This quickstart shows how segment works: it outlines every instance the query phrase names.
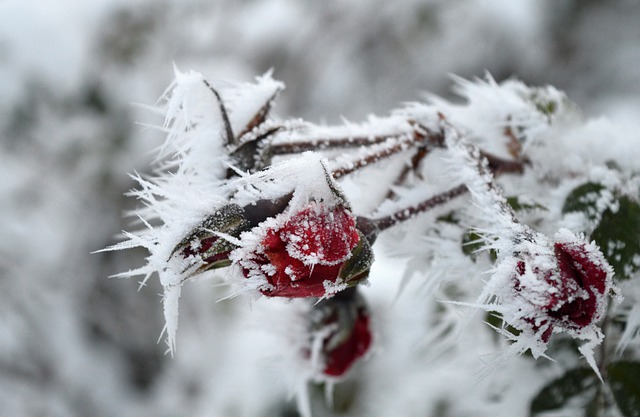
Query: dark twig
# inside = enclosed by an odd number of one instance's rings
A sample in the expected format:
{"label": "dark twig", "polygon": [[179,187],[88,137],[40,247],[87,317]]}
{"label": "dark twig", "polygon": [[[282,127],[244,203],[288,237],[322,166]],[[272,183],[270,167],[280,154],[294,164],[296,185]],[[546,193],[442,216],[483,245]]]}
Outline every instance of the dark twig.
{"label": "dark twig", "polygon": [[377,227],[378,231],[383,231],[389,228],[414,217],[418,214],[428,211],[438,206],[446,203],[468,191],[467,187],[463,183],[444,192],[431,197],[413,206],[407,207],[392,214],[384,217],[369,220]]}
{"label": "dark twig", "polygon": [[407,133],[402,133],[394,135],[367,137],[356,137],[329,139],[327,138],[307,139],[303,141],[275,144],[270,146],[269,152],[271,156],[283,155],[299,153],[307,151],[312,151],[334,149],[342,149],[357,148],[363,146],[368,146],[382,143],[388,140],[400,138]]}
{"label": "dark twig", "polygon": [[338,179],[353,172],[378,161],[408,149],[409,144],[414,140],[405,140],[403,141],[399,141],[394,145],[371,153],[361,158],[354,161],[349,161],[348,166],[335,169],[332,172],[334,179]]}
{"label": "dark twig", "polygon": [[235,136],[233,132],[228,113],[220,95],[211,85],[206,79],[203,79],[204,84],[210,89],[216,98],[218,102],[224,126],[225,127],[226,143],[227,146],[231,146],[235,144],[236,140]]}
{"label": "dark twig", "polygon": [[268,116],[272,106],[273,102],[279,93],[281,89],[277,89],[274,93],[264,104],[258,111],[243,130],[239,133],[238,137],[238,141],[241,142],[243,136],[253,131],[257,127],[263,124]]}
{"label": "dark twig", "polygon": [[[405,183],[410,172],[417,172],[421,162],[427,155],[429,153],[429,149],[426,147],[420,146],[422,147],[418,147],[411,160],[411,165],[404,165],[402,170],[394,183],[394,186],[399,186]],[[386,199],[393,199],[397,196],[393,189],[390,189],[387,194]]]}

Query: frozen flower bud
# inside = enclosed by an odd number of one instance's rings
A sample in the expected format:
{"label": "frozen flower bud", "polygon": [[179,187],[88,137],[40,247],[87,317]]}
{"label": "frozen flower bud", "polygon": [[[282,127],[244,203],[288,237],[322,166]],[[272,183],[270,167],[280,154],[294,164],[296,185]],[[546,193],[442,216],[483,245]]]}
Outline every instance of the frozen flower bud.
{"label": "frozen flower bud", "polygon": [[578,336],[584,328],[585,329],[596,324],[603,315],[606,304],[606,297],[611,286],[611,269],[597,246],[575,239],[561,239],[553,244],[553,252],[534,259],[530,257],[533,265],[528,265],[525,257],[517,263],[515,289],[521,296],[527,299],[534,309],[529,316],[523,317],[524,321],[530,325],[535,333],[541,332],[540,337],[543,343],[548,342],[555,328]]}
{"label": "frozen flower bud", "polygon": [[322,301],[314,306],[310,315],[310,348],[303,353],[311,359],[311,362],[319,377],[343,377],[359,359],[366,355],[370,348],[373,339],[370,328],[370,314],[362,296],[354,288],[342,292],[336,297]]}
{"label": "frozen flower bud", "polygon": [[346,288],[353,286],[366,278],[373,259],[371,249],[368,242],[357,229],[355,218],[344,205],[330,206],[324,203],[312,201],[303,209],[289,216],[283,223],[273,222],[266,222],[262,227],[260,240],[249,253],[241,253],[239,262],[246,278],[261,277],[265,282],[258,288],[264,295],[293,298],[308,297],[326,297]]}
{"label": "frozen flower bud", "polygon": [[594,252],[587,249],[585,244],[575,242],[571,243],[557,242],[554,246],[554,251],[559,271],[559,282],[561,290],[550,298],[549,316],[562,322],[565,327],[583,328],[599,320],[603,312],[602,306],[607,286],[607,263],[599,252]]}

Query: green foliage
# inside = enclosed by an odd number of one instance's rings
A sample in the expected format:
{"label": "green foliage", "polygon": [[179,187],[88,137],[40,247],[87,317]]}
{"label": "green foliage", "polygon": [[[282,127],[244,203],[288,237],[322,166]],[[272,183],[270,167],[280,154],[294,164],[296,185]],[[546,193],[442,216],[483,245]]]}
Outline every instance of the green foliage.
{"label": "green foliage", "polygon": [[640,205],[629,197],[624,195],[616,197],[611,207],[605,209],[597,203],[604,197],[604,193],[609,192],[602,184],[588,182],[579,186],[569,193],[565,201],[562,211],[563,213],[582,212],[588,219],[596,225],[589,239],[596,241],[610,265],[614,268],[616,279],[621,280],[629,279],[640,267]]}
{"label": "green foliage", "polygon": [[[604,387],[590,368],[578,368],[566,372],[563,376],[552,381],[541,390],[531,403],[529,416],[534,417],[548,412],[561,410],[576,400],[581,401],[586,417],[601,416],[602,409],[601,397]],[[607,369],[607,383],[610,389],[618,409],[624,417],[640,417],[640,362],[621,361],[612,363]]]}
{"label": "green foliage", "polygon": [[534,92],[529,98],[535,106],[538,111],[549,117],[555,114],[559,107],[559,102],[550,98],[548,95],[543,92]]}
{"label": "green foliage", "polygon": [[589,182],[579,186],[570,192],[566,199],[562,209],[562,213],[577,212],[581,212],[585,214],[590,221],[595,221],[599,216],[599,211],[597,207],[597,202],[601,197],[605,187],[601,184]]}
{"label": "green foliage", "polygon": [[640,204],[623,195],[618,201],[619,209],[615,213],[609,209],[604,212],[601,220],[591,237],[600,247],[607,260],[614,269],[616,278],[622,280],[630,278],[633,273],[640,269]]}
{"label": "green foliage", "polygon": [[[461,248],[463,253],[471,258],[475,262],[479,254],[482,250],[485,245],[484,241],[485,241],[484,237],[473,229],[469,228],[465,232],[462,237]],[[489,254],[491,262],[495,262],[497,258],[497,254],[495,249],[489,250]]]}
{"label": "green foliage", "polygon": [[580,397],[584,397],[583,402],[587,402],[599,383],[598,378],[590,368],[576,368],[568,371],[562,376],[552,381],[541,390],[533,400],[530,407],[530,416],[534,417],[550,411],[562,409],[571,401]]}
{"label": "green foliage", "polygon": [[523,201],[520,196],[511,196],[507,198],[507,203],[516,211],[520,211],[543,210],[547,210],[547,208],[542,205],[538,203],[533,202]]}
{"label": "green foliage", "polygon": [[608,368],[608,376],[610,387],[620,412],[626,417],[640,417],[640,362],[621,361],[611,364]]}
{"label": "green foliage", "polygon": [[482,248],[484,244],[482,236],[471,229],[467,229],[462,238],[462,243],[461,247],[464,254],[468,256],[474,261],[476,260],[478,253]]}

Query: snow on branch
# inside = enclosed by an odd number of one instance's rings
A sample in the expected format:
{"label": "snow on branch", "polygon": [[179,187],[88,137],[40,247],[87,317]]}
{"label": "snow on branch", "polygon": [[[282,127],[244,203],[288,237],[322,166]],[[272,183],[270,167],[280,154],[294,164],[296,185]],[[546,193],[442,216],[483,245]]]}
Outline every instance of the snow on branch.
{"label": "snow on branch", "polygon": [[[234,287],[234,294],[250,292],[256,297],[309,299],[318,313],[309,314],[306,354],[310,375],[341,378],[370,348],[369,311],[357,289],[366,282],[374,259],[372,246],[380,235],[403,224],[416,225],[406,230],[406,240],[397,244],[393,251],[410,259],[410,273],[452,277],[448,270],[439,270],[434,259],[447,256],[474,282],[488,269],[490,277],[482,288],[459,281],[464,299],[455,300],[500,315],[504,325],[496,328],[512,341],[510,352],[532,351],[534,357],[545,356],[551,334],[561,333],[586,342],[579,349],[596,373],[598,369],[593,350],[605,337],[598,324],[606,314],[609,294],[614,290],[612,266],[596,244],[587,240],[580,232],[562,227],[561,208],[542,189],[554,187],[555,196],[577,182],[575,178],[589,178],[588,164],[572,166],[572,180],[547,182],[558,163],[547,155],[551,140],[560,144],[579,117],[564,95],[551,87],[532,88],[513,80],[498,84],[494,80],[458,81],[458,91],[468,102],[459,105],[432,96],[428,103],[411,103],[385,117],[371,117],[363,122],[324,126],[300,120],[278,120],[270,114],[283,84],[272,79],[270,73],[244,84],[210,82],[201,73],[176,71],[176,80],[167,91],[164,104],[166,141],[160,148],[150,176],[134,175],[139,187],[129,194],[142,202],[136,214],[143,226],[136,232],[125,232],[126,240],[106,250],[118,250],[141,246],[149,251],[145,266],[118,276],[144,276],[143,282],[156,273],[163,287],[167,342],[173,353],[178,322],[178,302],[183,284],[195,278],[220,276],[215,272],[225,268],[224,280]],[[522,219],[522,211],[545,210],[536,220],[542,231]],[[530,195],[508,196],[523,183],[532,190]],[[494,255],[490,262],[475,264],[478,251]],[[469,261],[467,250],[459,241],[479,245]],[[367,192],[353,198],[353,185]]]}

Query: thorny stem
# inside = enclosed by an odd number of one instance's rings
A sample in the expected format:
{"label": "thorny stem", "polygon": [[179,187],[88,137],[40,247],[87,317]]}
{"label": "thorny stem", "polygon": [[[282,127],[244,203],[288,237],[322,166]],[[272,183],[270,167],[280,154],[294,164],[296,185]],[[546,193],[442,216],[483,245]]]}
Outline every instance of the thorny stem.
{"label": "thorny stem", "polygon": [[328,139],[329,138],[309,139],[304,141],[270,145],[265,150],[263,158],[268,165],[269,161],[273,156],[291,154],[307,151],[311,151],[367,147],[389,143],[389,146],[372,152],[357,160],[348,162],[348,166],[337,168],[333,171],[334,178],[339,178],[380,160],[396,154],[413,146],[418,145],[425,149],[443,146],[444,137],[441,132],[431,132],[423,126],[412,121],[408,122],[413,126],[413,130],[390,135],[349,137]]}
{"label": "thorny stem", "polygon": [[[404,184],[408,176],[411,171],[417,172],[418,169],[422,160],[426,157],[429,152],[426,147],[418,147],[411,160],[411,165],[405,165],[394,183],[395,187]],[[396,192],[392,189],[390,189],[387,194],[386,199],[392,199],[396,197]]]}
{"label": "thorny stem", "polygon": [[304,141],[276,144],[269,146],[269,153],[271,156],[292,154],[316,150],[343,149],[356,148],[364,146],[368,146],[382,143],[391,139],[398,139],[406,135],[409,132],[397,133],[399,134],[380,136],[368,136],[340,138],[331,139],[325,138],[308,139]]}
{"label": "thorny stem", "polygon": [[[395,184],[403,183],[411,170],[417,170],[423,158],[428,154],[431,149],[445,147],[445,133],[442,128],[434,131],[412,120],[407,121],[414,129],[389,135],[343,137],[339,138],[315,138],[292,142],[280,143],[266,143],[262,146],[264,140],[278,134],[284,130],[282,125],[273,128],[257,138],[243,145],[251,155],[246,155],[244,159],[250,156],[254,163],[244,165],[254,165],[252,169],[259,169],[270,165],[274,156],[293,154],[309,151],[319,151],[373,147],[379,145],[380,149],[374,150],[359,159],[346,162],[344,166],[333,169],[333,177],[337,179],[352,173],[362,168],[413,147],[417,147],[417,151],[412,158],[411,165],[404,168]],[[522,160],[507,160],[481,151],[481,156],[487,159],[490,169],[497,175],[504,173],[522,173],[526,162]],[[259,120],[264,120],[269,109],[272,97],[258,113],[250,125],[259,124]],[[254,158],[256,153],[260,154],[260,158]],[[388,197],[393,197],[391,190]],[[248,169],[248,166],[240,169]]]}
{"label": "thorny stem", "polygon": [[443,129],[447,131],[446,140],[446,146],[452,149],[462,151],[465,155],[461,162],[465,164],[472,169],[476,173],[481,185],[477,185],[471,190],[473,194],[479,194],[491,200],[493,205],[498,208],[494,211],[506,217],[506,220],[512,224],[520,224],[513,209],[508,203],[501,190],[494,180],[495,175],[506,169],[507,171],[518,170],[522,171],[524,162],[518,160],[516,165],[512,165],[508,160],[505,165],[500,164],[496,165],[500,161],[494,156],[484,153],[476,146],[463,140],[464,136],[455,126],[450,123],[441,114],[441,121],[443,125]]}
{"label": "thorny stem", "polygon": [[464,194],[469,190],[463,183],[444,192],[431,197],[415,205],[403,209],[384,217],[374,219],[370,219],[375,225],[379,231],[385,230],[395,225],[410,219],[421,213],[428,211],[438,206],[446,203],[459,196]]}
{"label": "thorny stem", "polygon": [[409,140],[400,141],[392,146],[384,148],[378,151],[375,151],[361,158],[354,161],[349,161],[347,166],[334,169],[332,172],[334,179],[338,179],[354,172],[373,163],[377,162],[380,160],[401,152],[407,150],[413,138]]}
{"label": "thorny stem", "polygon": [[[372,244],[379,233],[398,224],[411,219],[417,215],[428,211],[438,206],[446,203],[464,194],[469,191],[466,185],[460,184],[448,190],[427,199],[415,205],[404,208],[384,217],[376,218],[358,217],[358,227],[365,235]],[[496,175],[503,173],[522,173],[525,165],[521,162],[506,160],[481,152],[479,162],[484,170],[484,166],[481,162],[483,158],[487,160],[487,167]],[[490,186],[496,186],[492,181]]]}
{"label": "thorny stem", "polygon": [[258,111],[242,131],[238,135],[238,141],[241,141],[244,135],[248,134],[250,132],[255,128],[263,124],[267,118],[270,111],[273,103],[280,91],[278,88],[274,93],[265,103]]}
{"label": "thorny stem", "polygon": [[391,140],[398,140],[406,136],[411,132],[405,132],[391,135],[379,136],[333,138],[335,139],[323,138],[310,139],[281,143],[271,143],[266,140],[285,130],[283,126],[277,126],[267,131],[256,138],[243,144],[235,153],[243,152],[243,155],[238,154],[239,158],[237,162],[244,166],[240,169],[253,171],[258,170],[271,165],[272,159],[276,156],[295,154],[310,151],[321,151],[337,149],[350,149],[378,145]]}
{"label": "thorny stem", "polygon": [[309,139],[304,141],[278,144],[270,146],[269,152],[271,156],[293,154],[313,150],[340,149],[354,148],[382,143],[389,139],[402,136],[400,133],[399,135],[364,137],[356,137],[332,139]]}
{"label": "thorny stem", "polygon": [[[433,148],[442,147],[444,143],[444,137],[442,131],[433,132],[421,125],[410,121],[414,127],[413,134],[409,136],[404,135],[388,137],[387,142],[391,139],[397,139],[397,143],[385,148],[373,152],[355,161],[350,161],[348,166],[340,168],[334,169],[333,174],[336,179],[349,174],[372,163],[378,162],[378,161],[408,149],[410,147],[418,145],[420,151],[423,155],[420,159],[427,154],[429,150]],[[420,161],[412,161],[415,167]]]}

